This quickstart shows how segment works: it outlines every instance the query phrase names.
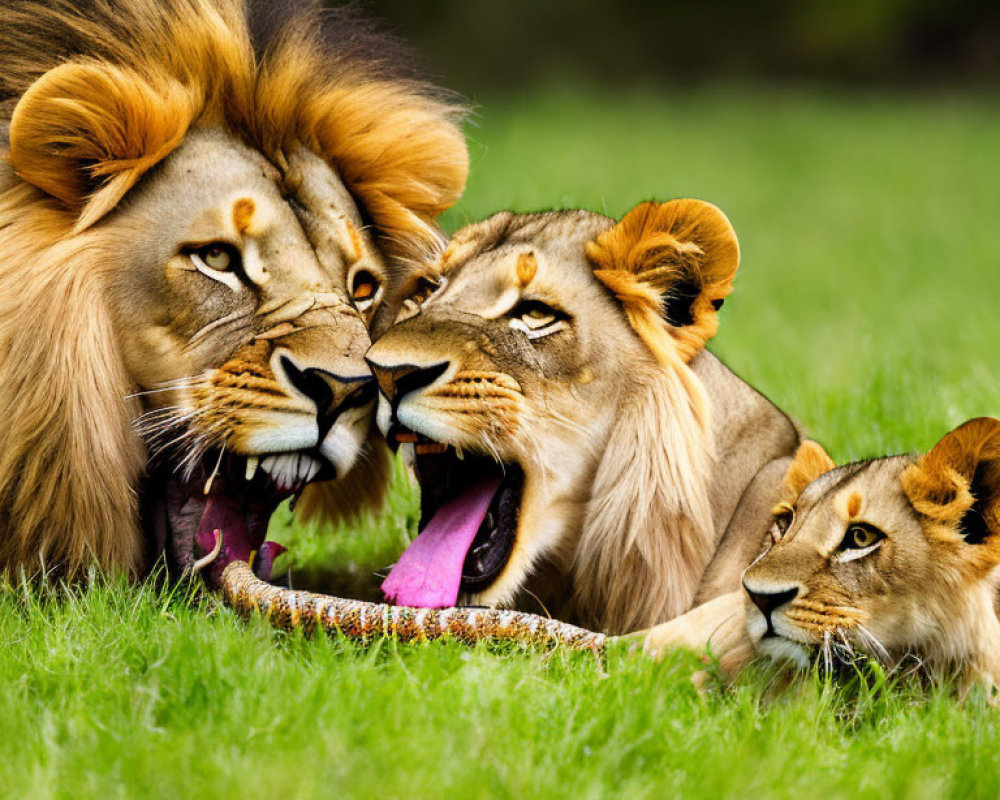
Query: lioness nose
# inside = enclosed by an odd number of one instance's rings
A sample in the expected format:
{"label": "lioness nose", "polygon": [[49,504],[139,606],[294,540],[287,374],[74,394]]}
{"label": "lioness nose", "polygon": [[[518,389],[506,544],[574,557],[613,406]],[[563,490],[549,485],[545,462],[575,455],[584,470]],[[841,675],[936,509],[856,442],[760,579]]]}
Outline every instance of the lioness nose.
{"label": "lioness nose", "polygon": [[771,613],[776,609],[795,598],[799,591],[796,586],[790,589],[772,592],[757,590],[753,590],[744,583],[744,588],[752,601],[760,610],[767,621],[770,629],[771,617]]}
{"label": "lioness nose", "polygon": [[401,399],[411,392],[425,388],[433,383],[448,369],[449,365],[447,361],[427,366],[420,366],[408,364],[392,365],[384,365],[368,359],[368,363],[378,383],[380,389],[395,411]]}
{"label": "lioness nose", "polygon": [[376,393],[374,378],[369,372],[359,370],[350,375],[339,375],[325,369],[297,366],[288,358],[281,358],[281,366],[284,376],[294,389],[307,397],[315,404],[321,441],[332,428],[340,414],[348,409],[365,405],[373,401]]}

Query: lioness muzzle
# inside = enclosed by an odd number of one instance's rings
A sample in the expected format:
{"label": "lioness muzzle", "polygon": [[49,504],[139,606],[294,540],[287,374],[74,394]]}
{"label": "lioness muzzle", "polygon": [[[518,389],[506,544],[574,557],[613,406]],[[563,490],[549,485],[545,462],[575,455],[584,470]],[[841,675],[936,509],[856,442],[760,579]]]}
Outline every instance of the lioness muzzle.
{"label": "lioness muzzle", "polygon": [[279,588],[259,579],[246,561],[233,561],[226,565],[221,578],[221,587],[225,603],[246,619],[258,612],[274,627],[288,631],[300,629],[310,634],[319,628],[331,636],[342,635],[350,639],[366,642],[377,637],[392,637],[404,642],[426,641],[447,637],[468,644],[484,641],[506,641],[543,646],[562,646],[572,650],[590,651],[600,658],[604,653],[607,639],[605,635],[534,614],[499,609],[459,607],[440,609],[422,609],[339,598],[310,592]]}

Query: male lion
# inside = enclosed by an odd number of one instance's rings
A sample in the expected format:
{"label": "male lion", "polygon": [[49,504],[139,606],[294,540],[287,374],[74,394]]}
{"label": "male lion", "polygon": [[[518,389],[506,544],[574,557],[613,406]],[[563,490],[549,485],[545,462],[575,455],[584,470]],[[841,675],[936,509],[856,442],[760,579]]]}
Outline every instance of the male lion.
{"label": "male lion", "polygon": [[786,485],[784,500],[776,507],[772,531],[773,546],[747,569],[743,578],[744,591],[724,596],[650,632],[646,640],[646,652],[656,656],[668,647],[710,648],[732,675],[755,651],[805,667],[817,651],[828,661],[862,651],[890,666],[912,654],[932,672],[960,671],[960,690],[980,682],[991,688],[1000,686],[1000,622],[995,611],[1000,563],[1000,420],[979,417],[950,432],[924,457],[896,456],[837,467],[826,457],[799,457]]}
{"label": "male lion", "polygon": [[439,606],[454,603],[461,591],[486,604],[511,602],[523,589],[541,598],[551,613],[615,633],[646,627],[684,612],[697,600],[737,587],[739,574],[760,549],[781,479],[801,439],[792,421],[703,348],[717,330],[717,315],[738,267],[738,242],[726,217],[716,207],[693,199],[637,206],[619,222],[585,211],[516,215],[505,212],[458,231],[436,266],[430,267],[396,323],[367,354],[381,388],[378,422],[391,441],[415,444],[416,471],[422,487],[422,529],[382,587],[398,604]]}
{"label": "male lion", "polygon": [[362,356],[369,346],[368,324],[378,325],[386,280],[410,250],[436,241],[435,217],[458,198],[468,166],[456,107],[400,66],[398,46],[349,13],[321,11],[313,2],[246,4],[241,0],[8,0],[0,12],[0,118],[7,155],[0,187],[0,574],[44,564],[72,575],[93,559],[108,569],[140,574],[163,548],[174,566],[186,568],[223,533],[223,563],[257,550],[275,504],[311,480],[340,479],[360,460],[367,467],[340,496],[355,504],[380,494],[379,453],[364,454],[376,392]]}

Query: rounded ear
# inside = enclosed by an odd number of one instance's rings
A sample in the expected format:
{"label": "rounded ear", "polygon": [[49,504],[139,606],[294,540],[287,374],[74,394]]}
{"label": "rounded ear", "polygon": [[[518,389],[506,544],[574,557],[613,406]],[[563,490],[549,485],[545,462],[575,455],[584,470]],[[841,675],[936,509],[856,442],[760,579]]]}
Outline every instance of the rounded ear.
{"label": "rounded ear", "polygon": [[134,72],[105,64],[71,61],[47,72],[24,93],[14,110],[10,126],[10,160],[18,176],[62,202],[79,216],[75,232],[90,227],[112,209],[141,176],[180,144],[195,113],[194,93],[173,79],[161,78],[154,83]]}
{"label": "rounded ear", "polygon": [[726,216],[714,205],[698,200],[685,199],[662,203],[646,202],[634,208],[615,226],[587,245],[587,253],[596,275],[621,301],[633,326],[662,361],[671,342],[683,361],[690,362],[717,331],[719,308],[732,289],[732,283],[739,264],[739,250],[736,235]]}
{"label": "rounded ear", "polygon": [[836,464],[820,444],[811,440],[805,440],[798,448],[784,477],[781,489],[781,501],[793,505],[808,485],[825,473],[835,469]]}
{"label": "rounded ear", "polygon": [[903,474],[902,483],[905,493],[916,511],[934,522],[954,527],[969,544],[979,544],[1000,533],[1000,420],[992,418],[977,418],[965,423],[948,434],[929,452]]}

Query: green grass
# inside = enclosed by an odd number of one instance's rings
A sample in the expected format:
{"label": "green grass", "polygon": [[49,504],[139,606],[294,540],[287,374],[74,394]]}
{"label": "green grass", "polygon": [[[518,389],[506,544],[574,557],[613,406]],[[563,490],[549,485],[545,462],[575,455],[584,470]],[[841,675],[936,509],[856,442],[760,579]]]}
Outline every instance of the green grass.
{"label": "green grass", "polygon": [[[330,797],[589,797],[998,796],[1000,792],[1000,717],[974,700],[960,707],[947,690],[884,680],[834,687],[815,675],[778,698],[766,692],[768,675],[751,671],[734,690],[699,698],[687,679],[693,663],[682,655],[656,666],[618,651],[602,673],[590,658],[442,645],[407,647],[385,642],[368,650],[345,643],[278,635],[258,623],[243,625],[212,599],[100,581],[68,598],[12,587],[0,591],[0,796],[25,798]],[[685,94],[596,95],[548,92],[482,104],[473,136],[473,170],[467,197],[446,219],[451,228],[496,210],[583,206],[619,215],[641,199],[695,196],[714,201],[730,215],[742,241],[744,264],[713,350],[794,416],[840,460],[928,447],[951,426],[973,415],[999,413],[1000,277],[1000,112],[994,98],[831,95],[734,87]],[[392,559],[414,521],[413,495],[400,475],[390,511],[352,531],[295,531],[280,519],[298,575],[316,576],[335,568],[356,583]]]}

